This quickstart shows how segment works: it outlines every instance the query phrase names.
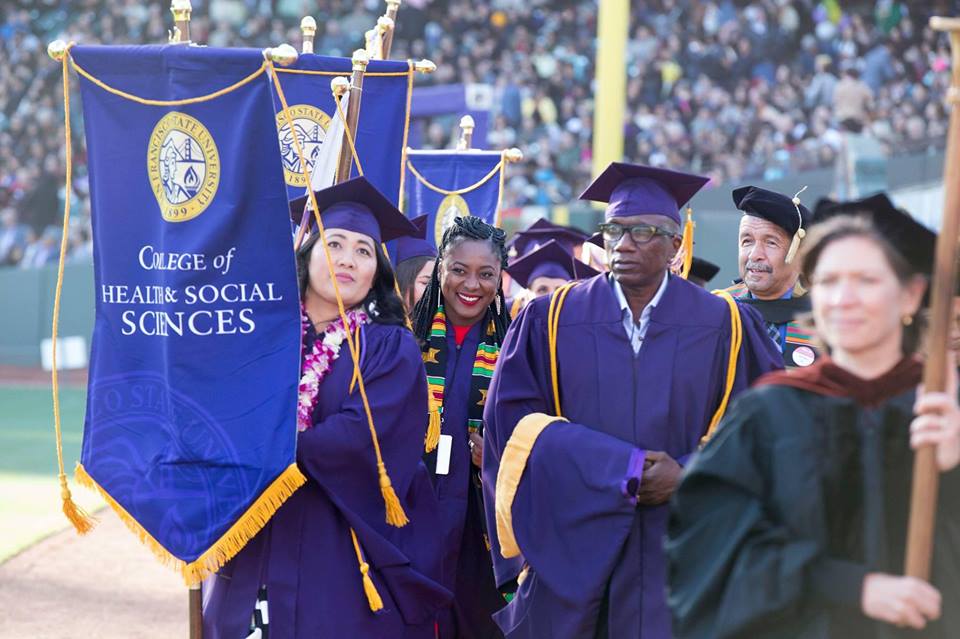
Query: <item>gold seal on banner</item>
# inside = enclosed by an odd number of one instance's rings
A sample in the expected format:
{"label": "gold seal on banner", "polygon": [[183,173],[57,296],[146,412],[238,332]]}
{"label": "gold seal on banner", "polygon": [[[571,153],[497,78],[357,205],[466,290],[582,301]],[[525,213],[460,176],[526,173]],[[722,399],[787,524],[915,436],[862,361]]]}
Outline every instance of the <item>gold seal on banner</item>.
{"label": "gold seal on banner", "polygon": [[198,120],[181,112],[171,112],[164,116],[156,125],[149,139],[147,158],[147,166],[150,183],[164,219],[170,222],[182,222],[199,216],[211,203],[218,189],[221,169],[218,150],[211,134]]}
{"label": "gold seal on banner", "polygon": [[456,194],[452,194],[445,197],[441,202],[438,208],[435,218],[435,235],[436,245],[440,246],[444,232],[453,222],[454,218],[458,216],[470,216],[471,212],[467,203],[462,196]]}
{"label": "gold seal on banner", "polygon": [[[309,167],[312,172],[331,121],[331,119],[325,112],[311,105],[300,104],[289,107],[294,129]],[[287,185],[295,187],[305,187],[306,183],[291,132],[283,112],[279,112],[276,116],[284,178]]]}

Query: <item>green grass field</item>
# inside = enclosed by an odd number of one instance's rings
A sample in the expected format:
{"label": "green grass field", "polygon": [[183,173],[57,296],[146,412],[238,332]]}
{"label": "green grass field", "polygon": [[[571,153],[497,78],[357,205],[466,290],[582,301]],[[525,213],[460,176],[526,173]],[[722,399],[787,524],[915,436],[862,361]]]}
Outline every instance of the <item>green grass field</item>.
{"label": "green grass field", "polygon": [[[60,510],[60,504],[51,393],[50,388],[34,387],[0,386],[0,562],[41,538],[70,525]],[[75,500],[88,511],[100,507],[103,503],[98,496],[74,484],[72,478],[74,466],[79,457],[86,393],[85,388],[61,388],[60,399],[64,449],[64,462]]]}

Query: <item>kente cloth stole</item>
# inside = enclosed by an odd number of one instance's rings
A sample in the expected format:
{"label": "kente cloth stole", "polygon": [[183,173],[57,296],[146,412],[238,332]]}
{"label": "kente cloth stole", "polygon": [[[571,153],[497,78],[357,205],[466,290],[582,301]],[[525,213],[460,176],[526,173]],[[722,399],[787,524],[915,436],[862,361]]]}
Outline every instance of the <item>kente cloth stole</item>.
{"label": "kente cloth stole", "polygon": [[[434,449],[442,427],[446,368],[448,355],[446,332],[446,320],[444,308],[441,304],[433,319],[430,334],[423,356],[428,385],[428,395],[431,427],[427,432],[426,450],[430,453]],[[473,364],[467,426],[469,432],[482,433],[482,417],[488,389],[499,354],[500,346],[496,341],[493,320],[488,323],[484,337],[478,345]]]}

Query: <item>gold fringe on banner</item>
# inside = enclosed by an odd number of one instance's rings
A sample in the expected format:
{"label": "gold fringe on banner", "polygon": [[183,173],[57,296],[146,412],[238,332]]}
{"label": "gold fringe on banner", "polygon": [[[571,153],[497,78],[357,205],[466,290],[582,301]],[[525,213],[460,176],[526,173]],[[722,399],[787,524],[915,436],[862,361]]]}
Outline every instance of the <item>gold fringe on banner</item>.
{"label": "gold fringe on banner", "polygon": [[179,571],[188,586],[199,584],[205,577],[216,572],[229,561],[263,528],[273,515],[294,492],[306,482],[306,478],[295,464],[288,466],[260,495],[253,503],[221,537],[197,559],[188,563],[174,556],[158,541],[101,486],[88,474],[83,465],[78,463],[75,472],[75,481],[98,492],[132,532],[136,534],[142,543],[150,549],[160,562]]}

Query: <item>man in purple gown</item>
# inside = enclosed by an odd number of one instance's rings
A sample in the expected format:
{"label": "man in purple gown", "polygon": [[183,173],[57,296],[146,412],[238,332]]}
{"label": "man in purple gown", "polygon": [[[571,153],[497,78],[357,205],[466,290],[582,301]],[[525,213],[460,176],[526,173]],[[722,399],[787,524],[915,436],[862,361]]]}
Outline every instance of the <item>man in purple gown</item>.
{"label": "man in purple gown", "polygon": [[486,406],[483,480],[497,584],[504,590],[519,584],[514,600],[494,617],[508,638],[663,639],[671,637],[671,618],[666,603],[666,564],[662,546],[670,499],[684,466],[731,399],[762,374],[783,366],[757,312],[713,295],[669,272],[681,243],[679,210],[708,179],[655,168],[613,163],[580,198],[608,203],[602,230],[611,271],[574,285],[565,298],[556,321],[556,385],[552,377],[548,317],[561,298],[540,297],[523,310],[507,333]]}

